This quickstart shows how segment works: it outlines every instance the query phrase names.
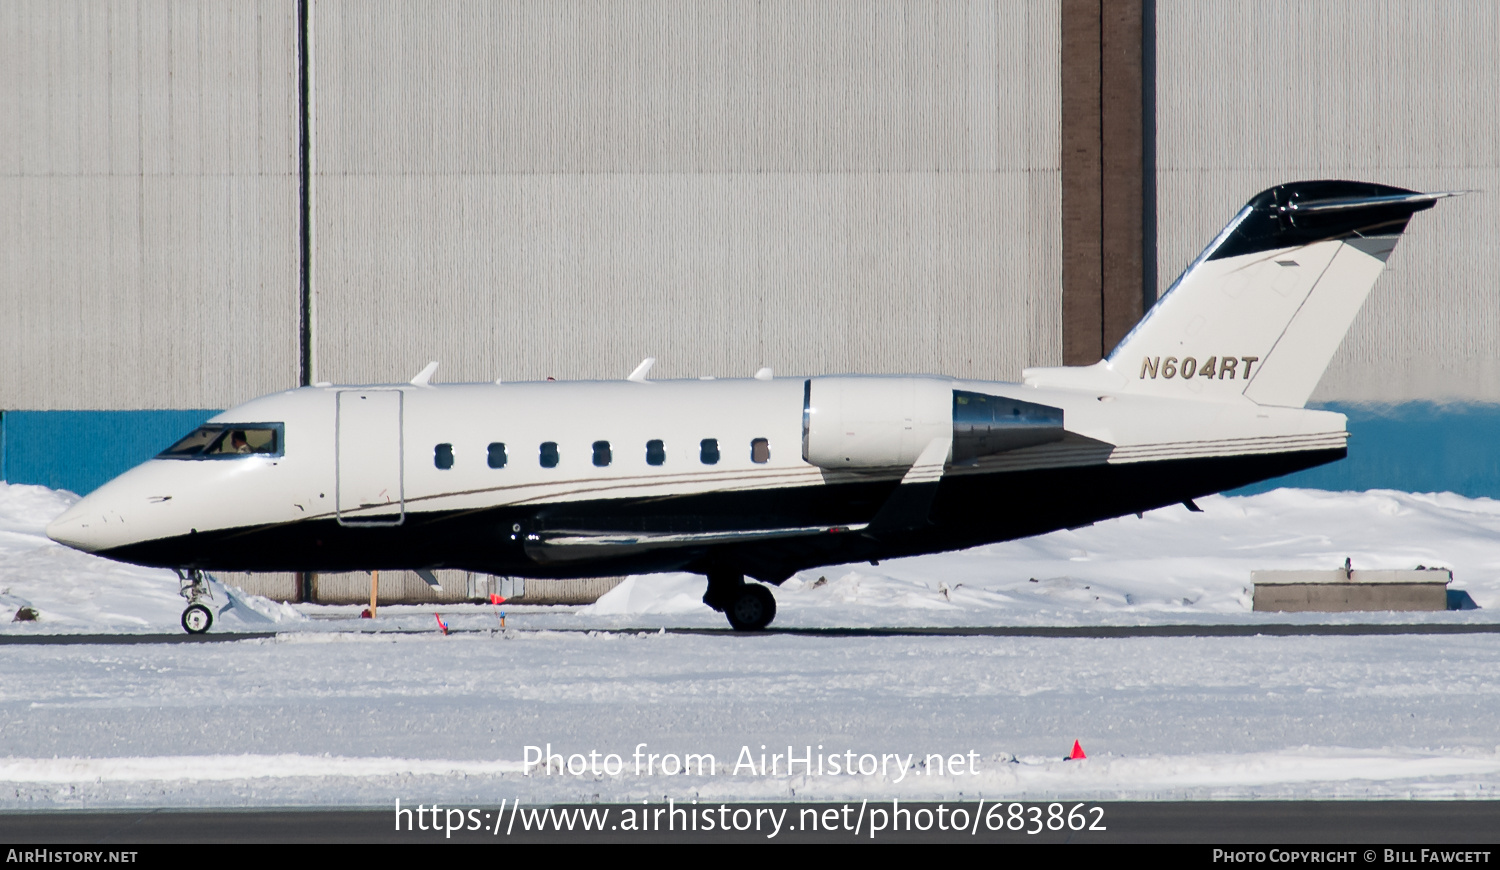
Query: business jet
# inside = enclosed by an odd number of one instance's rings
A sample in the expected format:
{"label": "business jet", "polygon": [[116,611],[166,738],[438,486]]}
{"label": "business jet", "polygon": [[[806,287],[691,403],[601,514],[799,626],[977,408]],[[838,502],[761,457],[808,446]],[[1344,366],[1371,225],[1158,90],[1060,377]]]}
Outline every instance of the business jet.
{"label": "business jet", "polygon": [[546,579],[682,571],[706,576],[705,601],[739,630],[762,630],[776,615],[771,586],[814,566],[911,556],[1014,539],[1177,504],[1196,510],[1194,498],[1341,459],[1347,452],[1344,416],[1303,408],[1412,216],[1454,192],[1424,193],[1371,183],[1324,180],[1281,184],[1252,197],[1108,357],[1090,366],[1027,368],[1020,384],[927,375],[773,377],[770,368],[744,379],[649,380],[650,358],[620,381],[433,384],[435,362],[408,383],[372,386],[316,384],[257,399],[221,413],[161,453],[86,496],[47,527],[52,540],[114,560],[177,569],[188,604],[182,623],[188,632],[206,632],[212,621],[202,572],[415,570],[431,583],[437,568]]}

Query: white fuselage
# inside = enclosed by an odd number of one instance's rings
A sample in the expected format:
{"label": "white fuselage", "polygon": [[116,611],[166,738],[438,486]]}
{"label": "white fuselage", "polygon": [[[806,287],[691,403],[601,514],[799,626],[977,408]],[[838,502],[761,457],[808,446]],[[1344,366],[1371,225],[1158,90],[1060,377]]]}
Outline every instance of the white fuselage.
{"label": "white fuselage", "polygon": [[[49,535],[72,546],[133,561],[268,570],[298,563],[311,570],[482,564],[487,535],[498,554],[490,569],[525,574],[529,560],[500,534],[510,527],[515,542],[560,510],[575,527],[586,514],[601,533],[626,527],[668,533],[713,498],[715,519],[694,533],[771,534],[780,528],[866,524],[871,519],[870,488],[891,489],[909,469],[902,467],[831,469],[804,460],[805,378],[773,379],[307,387],[263,397],[217,415],[209,424],[280,424],[285,438],[279,455],[149,460],[89,495],[49,526]],[[1209,401],[925,377],[945,388],[1011,398],[1062,409],[1067,437],[943,468],[945,486],[989,485],[995,502],[1036,500],[1038,493],[1015,489],[1024,473],[1097,470],[1154,463],[1342,451],[1346,435],[1340,414],[1260,406],[1240,397]],[[488,514],[497,519],[483,528],[469,526],[462,559],[449,559],[414,539],[425,520],[462,524]],[[1216,478],[1199,487],[1174,485],[1127,500],[1132,510],[1218,489]],[[978,532],[970,518],[958,537],[930,534],[932,550],[1013,536],[1002,526]],[[345,532],[359,536],[367,558],[331,541]],[[407,560],[381,544],[399,539],[421,553]],[[730,537],[677,542],[699,548],[735,542]],[[610,554],[664,550],[665,544],[648,542]],[[924,545],[907,534],[895,551],[921,551]],[[311,537],[285,537],[298,527],[327,529]],[[494,445],[503,445],[504,467],[491,467]],[[860,492],[843,510],[833,493]],[[856,556],[888,551],[864,541]],[[1087,509],[1057,522],[1098,518]],[[655,512],[672,519],[659,529],[650,524]],[[753,509],[753,522],[733,519]],[[276,554],[279,540],[294,552]],[[245,549],[228,542],[258,540]],[[749,496],[754,508],[735,507]]]}

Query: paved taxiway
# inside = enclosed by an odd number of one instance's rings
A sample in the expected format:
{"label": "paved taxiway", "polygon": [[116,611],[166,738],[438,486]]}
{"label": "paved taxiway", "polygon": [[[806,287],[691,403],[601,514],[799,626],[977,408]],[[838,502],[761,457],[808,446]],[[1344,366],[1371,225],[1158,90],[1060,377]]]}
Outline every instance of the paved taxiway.
{"label": "paved taxiway", "polygon": [[[1500,624],[1270,624],[1098,626],[1041,626],[854,628],[790,628],[751,632],[696,627],[672,628],[546,629],[539,630],[559,633],[636,635],[644,632],[683,635],[752,637],[776,635],[814,637],[976,637],[1112,639],[1139,638],[1298,637],[1500,634]],[[0,645],[102,645],[172,643],[208,643],[266,639],[300,632],[229,632],[198,635],[178,634],[108,634],[0,635]],[[375,629],[353,632],[365,636],[396,635],[434,636],[436,631]],[[495,635],[498,629],[456,629],[451,635]]]}

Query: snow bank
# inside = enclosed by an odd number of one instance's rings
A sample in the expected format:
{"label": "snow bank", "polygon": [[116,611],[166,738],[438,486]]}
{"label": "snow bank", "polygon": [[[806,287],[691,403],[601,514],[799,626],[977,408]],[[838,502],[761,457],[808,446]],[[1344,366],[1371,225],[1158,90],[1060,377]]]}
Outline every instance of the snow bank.
{"label": "snow bank", "polygon": [[20,759],[0,757],[0,782],[58,784],[87,782],[206,781],[335,777],[340,776],[378,777],[403,775],[410,776],[487,775],[522,772],[523,763],[392,758],[314,756],[293,754],[273,755],[247,754],[149,757]]}
{"label": "snow bank", "polygon": [[[1387,491],[1348,493],[1284,489],[1247,497],[1204,497],[1200,514],[1176,506],[1079,529],[958,552],[804,571],[776,590],[779,627],[1037,624],[1314,618],[1347,620],[1487,619],[1486,614],[1251,616],[1251,572],[1258,569],[1335,568],[1348,558],[1359,568],[1447,567],[1454,571],[1454,588],[1466,590],[1481,608],[1500,609],[1500,502],[1445,494],[1415,494]],[[43,529],[77,497],[40,487],[0,484],[0,632],[177,631],[182,604],[173,572],[124,565],[70,550],[46,539]],[[673,574],[629,578],[593,605],[578,609],[509,608],[512,616],[528,613],[517,627],[721,626],[724,619],[700,603],[705,581],[695,575]],[[314,626],[290,607],[214,585],[217,629]],[[497,614],[445,604],[454,628],[489,626]],[[390,627],[429,626],[431,607],[416,613],[392,609]],[[37,623],[10,623],[8,618],[23,606],[40,613]]]}
{"label": "snow bank", "polygon": [[[178,593],[178,582],[174,572],[128,565],[89,555],[57,544],[46,537],[45,526],[78,499],[75,495],[38,486],[0,483],[0,633],[181,632],[179,621],[185,603]],[[287,606],[212,582],[213,600],[208,603],[218,611],[215,624],[224,628],[249,630],[303,618]],[[39,615],[35,622],[11,622],[21,607],[29,607]]]}
{"label": "snow bank", "polygon": [[[834,566],[802,572],[778,589],[778,626],[1022,624],[1214,620],[1250,613],[1252,570],[1336,567],[1347,558],[1359,568],[1446,567],[1455,572],[1453,588],[1468,591],[1480,608],[1500,608],[1500,501],[1447,494],[1414,494],[1389,491],[1350,493],[1282,489],[1254,496],[1201,498],[1202,514],[1176,506],[1078,529],[956,552],[867,564]],[[590,615],[692,613],[704,582],[685,574],[629,580],[580,613]],[[1345,615],[1335,619],[1434,618],[1433,614]]]}
{"label": "snow bank", "polygon": [[[1005,757],[981,760],[977,774],[929,775],[916,763],[898,783],[893,776],[685,776],[673,782],[669,795],[678,801],[835,800],[1070,800],[1356,798],[1480,799],[1490,797],[1500,768],[1500,753],[1440,753],[1399,748],[1380,750],[1309,748],[1272,752],[1067,760]],[[664,800],[661,779],[629,775],[546,778],[524,774],[524,762],[284,754],[21,759],[0,757],[0,780],[15,796],[0,795],[0,807],[27,796],[25,803],[64,806],[101,803],[120,805],[153,801],[170,805],[196,805],[197,784],[254,787],[257,798],[289,802],[338,791],[345,802],[389,803],[391,791],[421,796],[422,801],[463,799],[494,804],[524,795],[527,803],[578,800],[581,790],[604,801]]]}

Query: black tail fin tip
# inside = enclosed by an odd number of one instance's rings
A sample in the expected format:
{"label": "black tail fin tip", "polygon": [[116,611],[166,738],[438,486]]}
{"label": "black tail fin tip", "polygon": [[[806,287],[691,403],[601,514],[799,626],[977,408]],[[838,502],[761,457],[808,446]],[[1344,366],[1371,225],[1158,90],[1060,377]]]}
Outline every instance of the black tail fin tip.
{"label": "black tail fin tip", "polygon": [[1130,392],[1174,398],[1226,401],[1248,400],[1264,406],[1303,407],[1371,290],[1412,215],[1459,191],[1424,193],[1375,183],[1323,180],[1284,183],[1255,195],[1232,219],[1104,361],[1090,367],[1029,369],[1023,374],[1028,384]]}
{"label": "black tail fin tip", "polygon": [[1251,199],[1242,211],[1243,216],[1205,259],[1211,260],[1300,246],[1321,241],[1359,237],[1400,235],[1414,212],[1431,208],[1436,200],[1452,193],[1423,193],[1393,186],[1364,182],[1336,180],[1314,180],[1285,183],[1263,191]]}

